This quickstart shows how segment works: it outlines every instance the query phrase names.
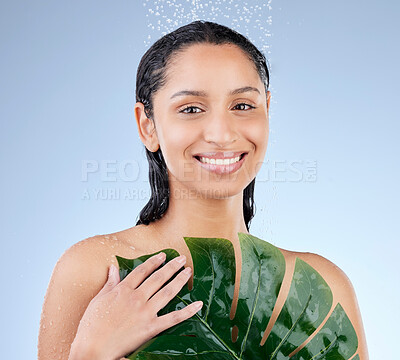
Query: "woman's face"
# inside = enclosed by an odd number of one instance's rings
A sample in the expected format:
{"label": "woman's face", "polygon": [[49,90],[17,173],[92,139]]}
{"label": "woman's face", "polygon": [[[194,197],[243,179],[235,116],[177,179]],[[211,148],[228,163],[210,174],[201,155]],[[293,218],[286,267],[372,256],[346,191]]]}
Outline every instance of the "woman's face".
{"label": "woman's face", "polygon": [[253,180],[260,168],[267,149],[269,126],[268,116],[269,98],[267,103],[264,86],[252,62],[241,49],[234,45],[225,45],[197,44],[191,46],[175,57],[168,68],[166,84],[156,93],[153,100],[154,118],[157,139],[167,165],[172,194],[178,192],[182,196],[182,190],[191,195],[200,193],[206,198],[224,198],[238,194]]}

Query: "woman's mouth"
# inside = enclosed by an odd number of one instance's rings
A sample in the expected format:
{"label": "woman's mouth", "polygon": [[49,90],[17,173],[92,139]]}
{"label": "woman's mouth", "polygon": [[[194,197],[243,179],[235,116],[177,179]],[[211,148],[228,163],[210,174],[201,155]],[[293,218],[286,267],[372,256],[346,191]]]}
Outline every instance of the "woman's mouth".
{"label": "woman's mouth", "polygon": [[209,171],[219,174],[227,174],[232,173],[238,170],[242,165],[247,154],[245,152],[235,157],[212,156],[208,156],[196,155],[194,157],[202,167]]}

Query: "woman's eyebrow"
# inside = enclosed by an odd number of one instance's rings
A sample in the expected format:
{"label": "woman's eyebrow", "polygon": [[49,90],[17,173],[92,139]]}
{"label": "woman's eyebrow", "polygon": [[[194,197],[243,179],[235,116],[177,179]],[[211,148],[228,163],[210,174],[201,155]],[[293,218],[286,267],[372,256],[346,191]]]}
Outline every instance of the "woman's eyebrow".
{"label": "woman's eyebrow", "polygon": [[[172,95],[170,99],[172,99],[179,96],[188,96],[186,95],[196,96],[207,97],[207,93],[203,91],[191,90],[182,90]],[[251,86],[246,86],[236,89],[232,90],[227,94],[231,95],[235,95],[241,93],[253,91],[260,93],[259,89],[256,88]]]}

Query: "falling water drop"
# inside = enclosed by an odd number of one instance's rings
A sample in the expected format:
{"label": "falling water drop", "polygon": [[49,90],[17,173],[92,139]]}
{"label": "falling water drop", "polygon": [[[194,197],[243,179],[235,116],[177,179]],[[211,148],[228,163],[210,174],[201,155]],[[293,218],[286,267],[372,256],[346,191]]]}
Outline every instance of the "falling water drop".
{"label": "falling water drop", "polygon": [[[241,33],[250,39],[268,59],[271,53],[269,44],[270,42],[272,22],[272,0],[255,0],[249,1],[235,0],[143,0],[143,4],[146,14],[147,29],[143,34],[143,39],[144,47],[147,48],[157,39],[183,25],[199,19],[209,21],[213,21],[227,26]],[[271,210],[276,204],[276,200],[277,194],[276,187],[272,188],[267,186],[269,197],[267,212],[269,212],[262,217],[269,220],[268,226],[264,226],[265,220],[262,225],[265,230],[270,234],[264,238],[273,242],[272,222],[270,218],[274,212]],[[271,125],[270,132],[273,138],[273,117],[270,113],[270,119]],[[273,145],[275,140],[271,139],[270,143]],[[131,247],[133,251],[136,248]]]}

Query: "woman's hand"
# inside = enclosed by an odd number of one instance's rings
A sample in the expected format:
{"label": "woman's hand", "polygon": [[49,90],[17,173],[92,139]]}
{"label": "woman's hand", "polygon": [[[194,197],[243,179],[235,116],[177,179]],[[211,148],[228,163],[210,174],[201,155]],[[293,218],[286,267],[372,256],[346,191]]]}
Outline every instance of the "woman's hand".
{"label": "woman's hand", "polygon": [[203,302],[199,301],[179,310],[158,317],[157,312],[167,305],[189,279],[191,274],[191,268],[188,267],[162,289],[158,291],[185,263],[186,259],[184,255],[178,257],[170,261],[160,269],[154,272],[162,263],[165,259],[165,253],[161,253],[152,257],[134,269],[124,280],[120,281],[119,272],[113,264],[110,268],[108,280],[100,291],[90,302],[81,320],[74,340],[71,346],[69,360],[86,359],[99,359],[110,360],[119,359],[133,351],[161,332],[191,317],[200,310]]}

